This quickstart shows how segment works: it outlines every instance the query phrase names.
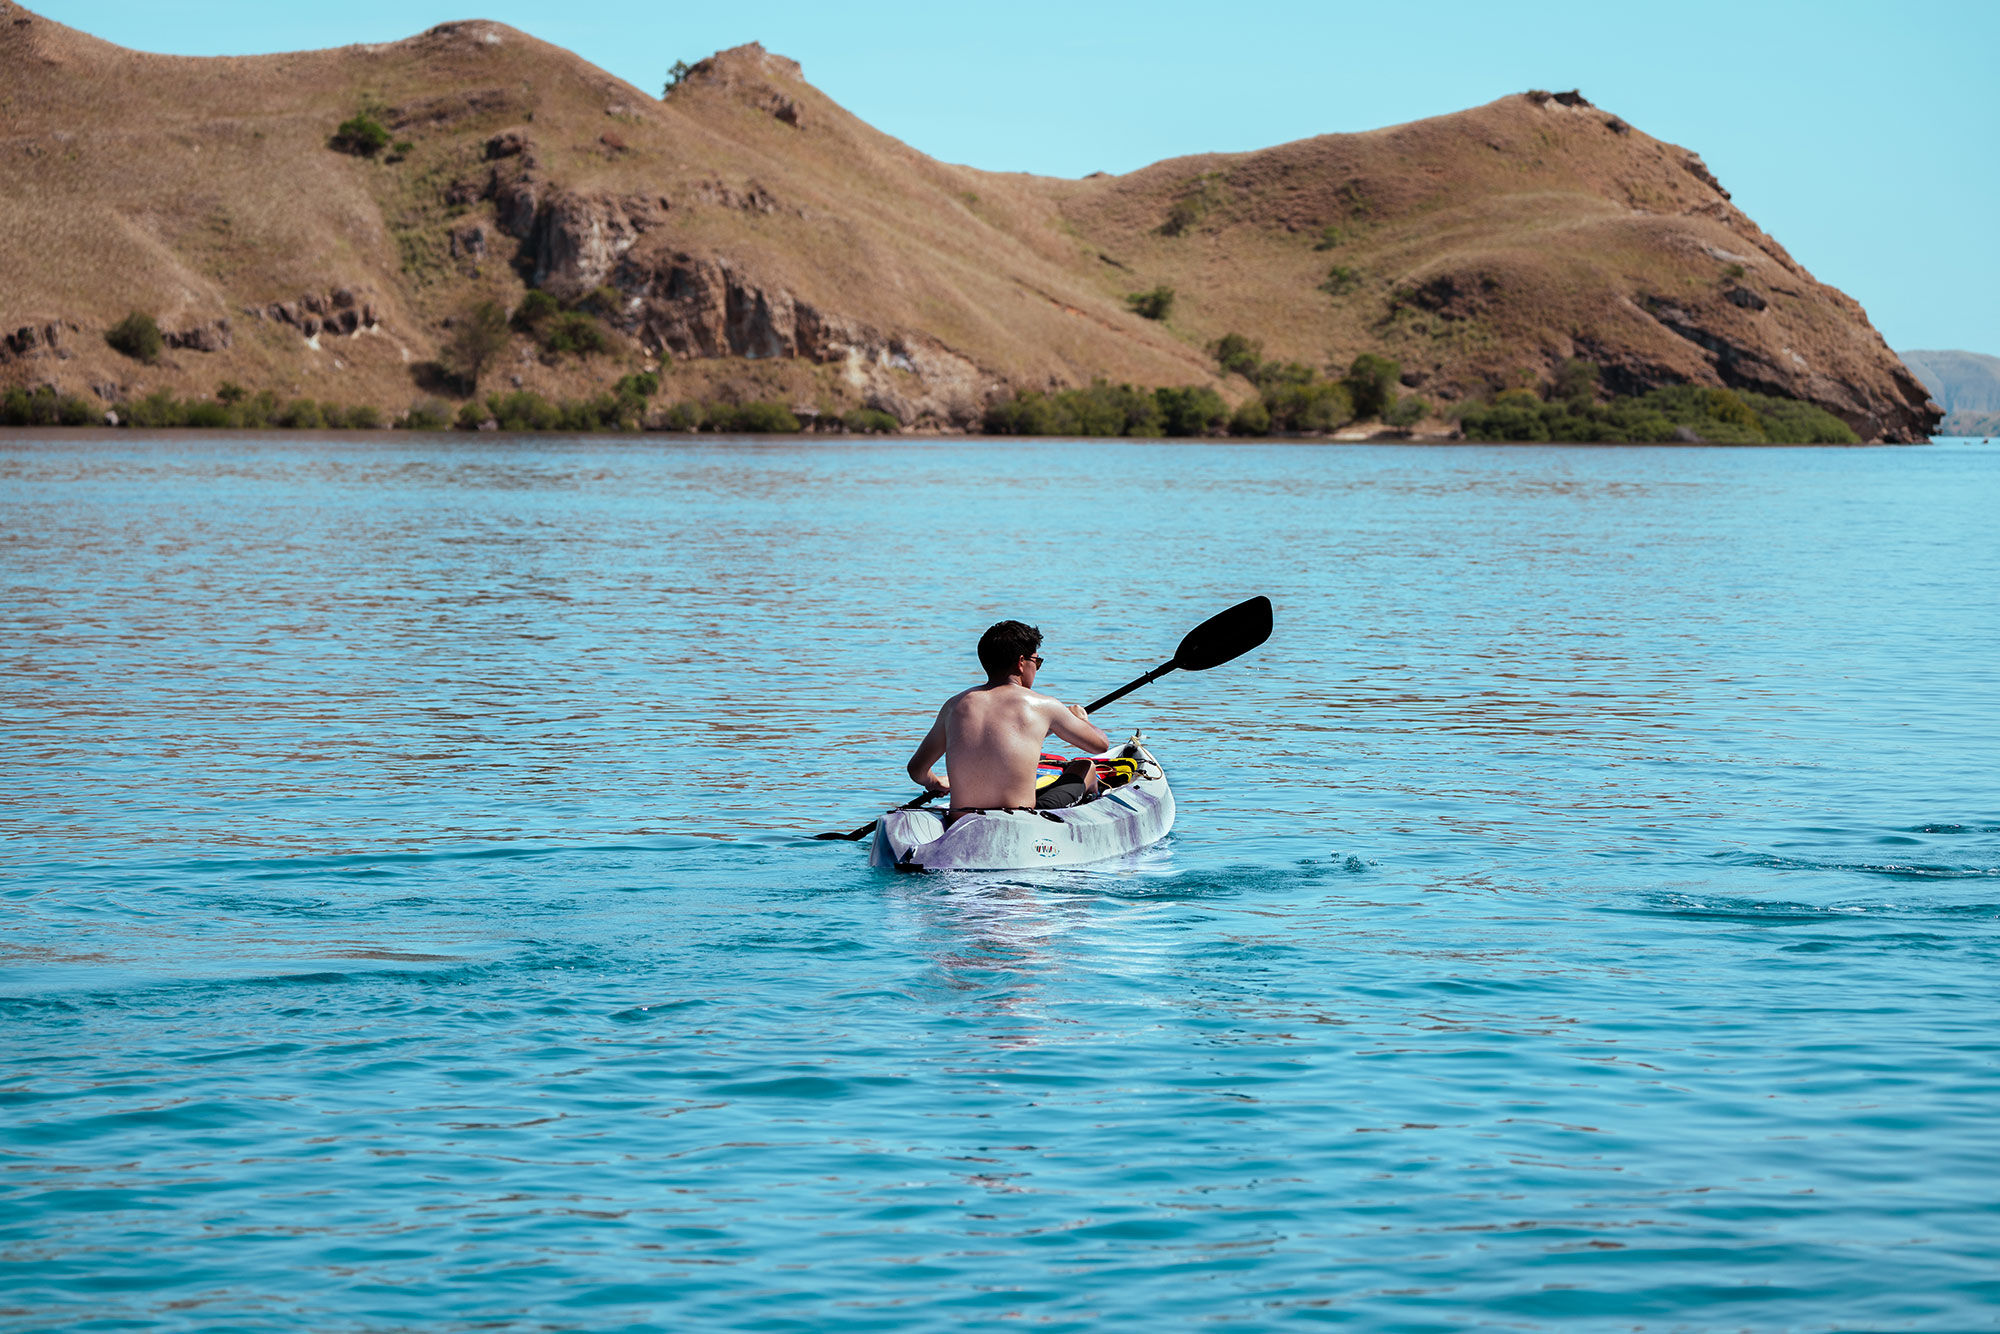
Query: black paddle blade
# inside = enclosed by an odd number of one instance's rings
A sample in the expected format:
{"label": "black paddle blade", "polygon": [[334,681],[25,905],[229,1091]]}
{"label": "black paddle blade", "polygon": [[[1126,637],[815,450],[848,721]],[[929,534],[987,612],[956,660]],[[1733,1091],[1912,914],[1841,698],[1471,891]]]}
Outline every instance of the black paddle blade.
{"label": "black paddle blade", "polygon": [[1173,662],[1174,668],[1190,671],[1202,671],[1224,664],[1261,645],[1270,637],[1273,627],[1273,609],[1269,598],[1261,595],[1240,603],[1212,617],[1189,632],[1181,642]]}

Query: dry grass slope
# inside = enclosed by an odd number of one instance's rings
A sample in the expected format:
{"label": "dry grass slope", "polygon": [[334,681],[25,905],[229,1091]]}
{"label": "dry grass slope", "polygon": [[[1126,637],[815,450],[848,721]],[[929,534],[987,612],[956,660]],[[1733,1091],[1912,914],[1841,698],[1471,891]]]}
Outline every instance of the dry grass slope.
{"label": "dry grass slope", "polygon": [[[1205,349],[1227,331],[1263,340],[1268,355],[1334,366],[1373,350],[1401,360],[1407,381],[1440,403],[1548,381],[1565,357],[1599,360],[1613,389],[1679,382],[1735,385],[1819,401],[1870,439],[1920,439],[1935,417],[1924,395],[1850,298],[1817,282],[1732,204],[1697,159],[1572,96],[1523,95],[1431,121],[1076,181],[987,173],[934,161],[860,122],[811,87],[795,64],[753,46],[718,54],[661,101],[560,50],[497,23],[451,23],[401,42],[263,57],[192,59],[127,52],[0,1],[0,327],[41,331],[0,350],[0,384],[51,384],[111,400],[158,387],[205,395],[222,382],[398,411],[414,399],[456,316],[482,298],[512,306],[534,285],[570,299],[594,291],[618,337],[611,354],[550,360],[520,337],[487,385],[579,395],[672,353],[665,397],[776,398],[826,409],[879,405],[913,426],[968,427],[993,394],[1107,378],[1149,385],[1210,383],[1238,401],[1250,386],[1219,374]],[[153,367],[112,353],[101,333],[135,308],[183,338]],[[330,149],[333,128],[359,111],[379,119],[398,146],[371,159]],[[1166,322],[1140,319],[1124,298],[1163,283],[1178,293]]]}

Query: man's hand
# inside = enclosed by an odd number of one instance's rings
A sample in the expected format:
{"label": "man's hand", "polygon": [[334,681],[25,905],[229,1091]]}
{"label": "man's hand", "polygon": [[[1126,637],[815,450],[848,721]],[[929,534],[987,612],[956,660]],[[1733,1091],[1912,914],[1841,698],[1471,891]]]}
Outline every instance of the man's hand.
{"label": "man's hand", "polygon": [[933,774],[927,773],[918,780],[927,792],[933,796],[948,796],[950,792],[950,785],[948,779],[940,778]]}

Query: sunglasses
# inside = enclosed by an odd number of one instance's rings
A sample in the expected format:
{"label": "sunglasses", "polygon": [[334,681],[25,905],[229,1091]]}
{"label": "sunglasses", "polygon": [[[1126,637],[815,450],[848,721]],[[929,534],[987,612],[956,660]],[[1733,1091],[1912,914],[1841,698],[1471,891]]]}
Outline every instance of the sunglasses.
{"label": "sunglasses", "polygon": [[1039,655],[1027,655],[1026,660],[1031,661],[1038,669],[1043,665],[1044,661],[1043,657]]}

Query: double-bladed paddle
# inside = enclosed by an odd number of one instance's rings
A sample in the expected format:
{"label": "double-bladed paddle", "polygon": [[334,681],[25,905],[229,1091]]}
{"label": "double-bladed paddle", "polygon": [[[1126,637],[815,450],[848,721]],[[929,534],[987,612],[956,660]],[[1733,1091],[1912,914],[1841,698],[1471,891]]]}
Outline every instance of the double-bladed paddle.
{"label": "double-bladed paddle", "polygon": [[[1201,623],[1184,637],[1172,659],[1086,706],[1086,712],[1091,714],[1175,670],[1204,671],[1228,662],[1265,643],[1273,629],[1272,605],[1267,597],[1257,596],[1238,604]],[[832,831],[814,835],[816,839],[858,841],[872,834],[879,821],[873,821],[851,832]],[[930,802],[939,794],[926,792],[901,808],[913,810]]]}

